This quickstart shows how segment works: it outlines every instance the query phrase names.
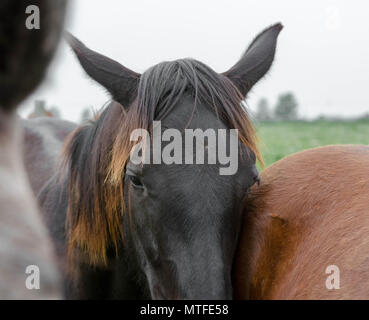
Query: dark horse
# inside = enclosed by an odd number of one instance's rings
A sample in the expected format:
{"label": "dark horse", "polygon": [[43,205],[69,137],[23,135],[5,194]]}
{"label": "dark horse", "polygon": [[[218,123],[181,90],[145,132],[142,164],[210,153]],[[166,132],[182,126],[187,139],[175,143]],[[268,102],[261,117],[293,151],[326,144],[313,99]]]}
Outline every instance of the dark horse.
{"label": "dark horse", "polygon": [[[190,58],[161,63],[149,69],[141,75],[130,70],[116,62],[89,49],[71,35],[67,35],[69,43],[87,74],[107,89],[115,101],[107,107],[96,121],[77,129],[69,139],[64,152],[64,161],[57,173],[42,189],[39,198],[60,258],[66,268],[66,298],[121,298],[232,299],[231,269],[239,233],[243,199],[248,189],[259,179],[255,161],[260,158],[256,144],[256,135],[242,102],[249,91],[266,73],[273,62],[277,38],[283,26],[276,24],[265,30],[254,39],[240,60],[227,72],[219,74],[204,64]],[[186,164],[152,164],[136,165],[129,159],[133,144],[129,139],[133,130],[139,128],[147,129],[151,133],[153,120],[161,120],[162,127],[178,129],[182,134],[185,129],[238,129],[239,152],[237,153],[238,169],[234,175],[219,175],[220,163],[196,165]],[[163,141],[163,148],[169,144]]]}
{"label": "dark horse", "polygon": [[[22,136],[18,118],[15,113],[17,106],[39,85],[45,74],[50,61],[54,54],[62,34],[66,2],[61,0],[38,0],[32,1],[32,5],[37,6],[41,13],[41,19],[42,29],[36,30],[25,28],[26,9],[31,3],[26,0],[1,0],[0,5],[0,275],[0,299],[50,299],[61,298],[60,280],[52,247],[52,243],[48,235],[47,230],[41,221],[35,199],[30,186],[22,159]],[[40,271],[40,290],[30,290],[25,286],[26,270],[28,266],[38,266]]]}

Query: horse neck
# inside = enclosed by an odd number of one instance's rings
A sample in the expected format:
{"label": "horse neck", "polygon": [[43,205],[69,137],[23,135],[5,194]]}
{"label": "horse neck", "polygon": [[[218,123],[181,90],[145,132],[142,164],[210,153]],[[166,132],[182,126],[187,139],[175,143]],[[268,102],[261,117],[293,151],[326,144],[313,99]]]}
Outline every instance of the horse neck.
{"label": "horse neck", "polygon": [[294,242],[295,229],[292,223],[285,218],[275,214],[273,208],[265,208],[259,203],[255,203],[255,207],[245,214],[239,244],[239,248],[236,257],[233,277],[234,275],[235,299],[270,299],[273,293],[273,289],[280,270],[281,260],[286,260],[291,252],[291,246]]}

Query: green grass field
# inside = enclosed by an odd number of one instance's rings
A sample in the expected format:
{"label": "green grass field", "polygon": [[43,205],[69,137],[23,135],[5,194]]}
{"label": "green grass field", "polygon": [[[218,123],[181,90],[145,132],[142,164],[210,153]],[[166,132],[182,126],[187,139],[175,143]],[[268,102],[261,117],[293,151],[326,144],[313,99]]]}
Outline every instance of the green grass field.
{"label": "green grass field", "polygon": [[305,122],[301,121],[291,122],[278,122],[260,123],[256,125],[260,141],[260,146],[266,167],[282,158],[290,154],[307,149],[319,146],[334,144],[369,144],[369,121],[362,121],[347,121],[337,122],[323,121]]}

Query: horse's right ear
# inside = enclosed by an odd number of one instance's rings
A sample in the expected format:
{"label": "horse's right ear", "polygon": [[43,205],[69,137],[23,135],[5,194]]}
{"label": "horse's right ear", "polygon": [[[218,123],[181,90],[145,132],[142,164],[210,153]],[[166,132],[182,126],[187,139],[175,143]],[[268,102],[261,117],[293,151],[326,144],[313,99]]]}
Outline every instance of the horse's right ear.
{"label": "horse's right ear", "polygon": [[251,43],[242,57],[231,69],[224,73],[237,87],[243,96],[245,97],[251,89],[269,70],[273,62],[275,53],[278,36],[283,27],[281,23],[278,23],[266,29],[257,36]]}
{"label": "horse's right ear", "polygon": [[102,86],[108,90],[114,100],[118,102],[127,108],[134,99],[136,95],[140,74],[132,71],[115,61],[88,48],[80,41],[71,34],[67,32],[64,36],[76,55],[81,65],[88,75]]}

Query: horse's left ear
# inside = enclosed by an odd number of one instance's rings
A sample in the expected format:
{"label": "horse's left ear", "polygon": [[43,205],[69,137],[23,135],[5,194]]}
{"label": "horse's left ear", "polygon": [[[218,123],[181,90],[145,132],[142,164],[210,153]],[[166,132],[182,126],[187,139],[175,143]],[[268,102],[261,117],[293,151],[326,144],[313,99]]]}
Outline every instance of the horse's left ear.
{"label": "horse's left ear", "polygon": [[242,57],[231,69],[224,73],[237,87],[243,96],[245,97],[252,87],[256,83],[267,73],[271,66],[274,58],[278,36],[283,27],[281,23],[278,23],[262,31],[251,43]]}

